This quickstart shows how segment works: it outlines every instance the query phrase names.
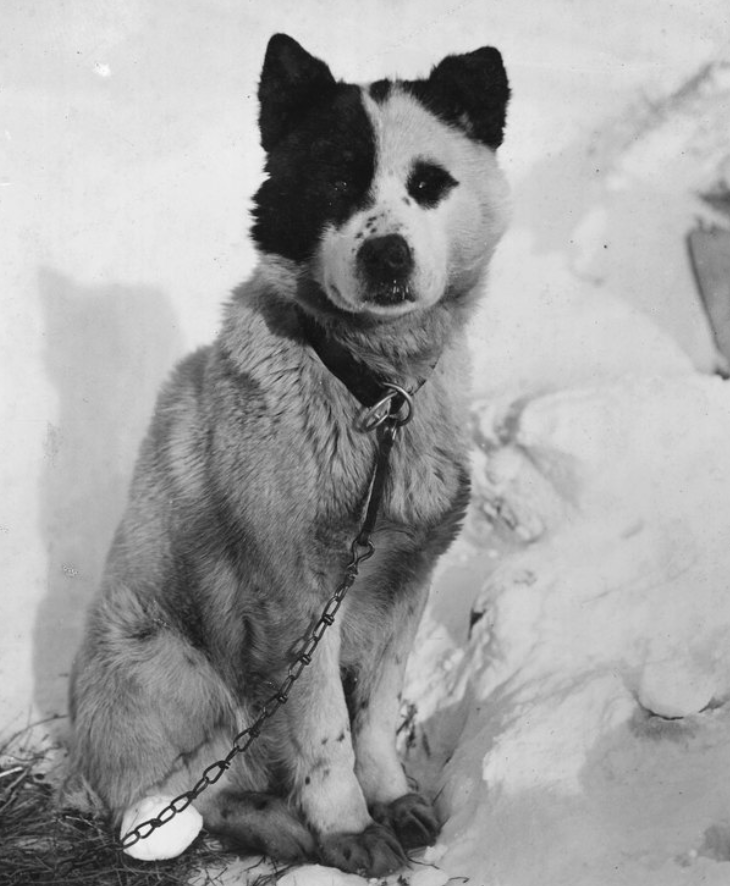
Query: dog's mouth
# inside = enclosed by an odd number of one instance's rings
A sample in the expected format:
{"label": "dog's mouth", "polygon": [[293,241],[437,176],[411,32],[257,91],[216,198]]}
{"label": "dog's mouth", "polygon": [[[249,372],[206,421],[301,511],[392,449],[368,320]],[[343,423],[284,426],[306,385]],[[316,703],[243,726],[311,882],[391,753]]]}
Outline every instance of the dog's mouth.
{"label": "dog's mouth", "polygon": [[390,281],[384,281],[373,287],[369,287],[364,301],[382,308],[401,306],[408,302],[415,303],[417,299],[409,282],[395,279]]}
{"label": "dog's mouth", "polygon": [[399,281],[392,281],[388,283],[382,283],[376,287],[361,288],[359,295],[356,299],[349,299],[345,297],[338,287],[332,284],[326,287],[327,294],[334,305],[349,312],[360,313],[368,313],[386,318],[399,316],[413,309],[418,301],[417,294],[410,284]]}

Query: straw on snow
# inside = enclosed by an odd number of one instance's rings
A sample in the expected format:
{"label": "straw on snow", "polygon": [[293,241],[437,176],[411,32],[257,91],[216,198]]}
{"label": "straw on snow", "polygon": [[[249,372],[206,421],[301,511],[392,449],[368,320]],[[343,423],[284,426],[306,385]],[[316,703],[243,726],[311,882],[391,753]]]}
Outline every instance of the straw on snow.
{"label": "straw on snow", "polygon": [[[61,886],[178,886],[192,881],[197,886],[219,883],[232,856],[222,851],[219,844],[203,836],[181,857],[161,862],[138,861],[122,853],[114,842],[109,818],[92,797],[64,793],[59,787],[61,767],[52,768],[56,749],[32,750],[12,739],[0,748],[0,882],[6,886],[29,886],[34,883]],[[284,871],[255,877],[251,886],[274,882]]]}

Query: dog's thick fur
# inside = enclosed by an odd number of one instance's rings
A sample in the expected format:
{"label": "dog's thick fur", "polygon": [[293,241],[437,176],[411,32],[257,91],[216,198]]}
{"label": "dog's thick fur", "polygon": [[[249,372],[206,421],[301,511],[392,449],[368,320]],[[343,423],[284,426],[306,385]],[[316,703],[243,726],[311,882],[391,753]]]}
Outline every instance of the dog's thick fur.
{"label": "dog's thick fur", "polygon": [[327,67],[289,38],[278,34],[269,44],[260,86],[262,143],[267,152],[267,179],[256,196],[253,234],[262,257],[258,269],[232,299],[218,340],[183,361],[162,393],[135,471],[128,507],[112,547],[72,676],[73,763],[120,818],[127,808],[150,794],[173,796],[194,784],[204,767],[219,758],[284,677],[293,651],[341,580],[352,540],[357,535],[378,446],[377,434],[360,430],[361,404],[315,353],[307,330],[313,321],[323,336],[379,375],[411,388],[428,376],[415,398],[415,415],[397,439],[374,537],[375,550],[289,699],[247,754],[239,756],[226,776],[195,800],[207,827],[239,845],[291,860],[315,857],[349,871],[379,875],[400,867],[405,849],[434,840],[439,828],[428,800],[411,792],[394,748],[403,669],[423,607],[433,565],[457,533],[468,497],[465,395],[467,372],[464,329],[505,220],[505,187],[493,154],[502,137],[508,90],[499,54],[492,48],[446,58],[425,81],[380,81],[365,88],[335,82]]}

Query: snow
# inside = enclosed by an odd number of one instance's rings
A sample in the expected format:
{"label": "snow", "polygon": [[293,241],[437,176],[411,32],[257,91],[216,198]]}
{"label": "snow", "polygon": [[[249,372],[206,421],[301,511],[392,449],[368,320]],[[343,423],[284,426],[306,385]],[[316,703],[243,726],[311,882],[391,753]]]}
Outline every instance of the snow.
{"label": "snow", "polygon": [[[437,800],[445,825],[437,844],[416,857],[400,883],[429,886],[467,882],[475,886],[690,886],[730,881],[730,545],[730,388],[711,373],[721,362],[697,295],[684,242],[695,224],[729,225],[700,195],[727,181],[730,167],[730,11],[725,0],[685,3],[544,1],[338,2],[336,20],[326,3],[285,1],[260,8],[224,0],[112,4],[81,1],[48,10],[35,3],[10,4],[0,40],[6,81],[0,209],[8,250],[0,269],[1,326],[0,547],[0,733],[64,710],[66,681],[86,602],[94,588],[156,389],[175,358],[214,334],[224,293],[247,274],[253,261],[244,207],[260,176],[253,93],[267,36],[285,29],[349,79],[421,74],[444,54],[489,43],[502,47],[514,90],[508,132],[500,156],[513,190],[514,221],[493,262],[488,296],[474,326],[474,499],[465,531],[440,568],[407,674],[408,720],[401,737],[407,768]],[[281,877],[284,886],[354,886],[363,879],[309,864]]]}
{"label": "snow", "polygon": [[[690,860],[708,830],[729,820],[730,788],[720,781],[685,814],[687,779],[707,756],[727,759],[730,743],[724,704],[730,696],[730,619],[727,539],[729,531],[730,453],[724,443],[730,427],[730,394],[719,380],[690,375],[680,379],[630,380],[551,394],[531,401],[509,416],[509,429],[489,410],[482,418],[482,448],[511,451],[507,484],[492,475],[479,484],[481,470],[493,470],[499,459],[485,458],[476,469],[475,524],[480,522],[497,489],[508,505],[512,493],[537,529],[483,580],[471,608],[480,614],[454,666],[453,648],[445,650],[446,664],[427,653],[410,664],[417,684],[445,687],[441,703],[466,705],[465,723],[441,775],[441,811],[447,818],[439,867],[450,875],[497,883],[681,883],[705,865]],[[635,812],[637,782],[650,798],[660,792],[664,803],[639,845],[625,826]],[[671,760],[675,783],[657,768],[657,757]],[[438,727],[432,729],[425,722],[431,748],[440,746]],[[668,839],[667,826],[682,815],[684,826]],[[514,858],[527,830],[534,845]]]}

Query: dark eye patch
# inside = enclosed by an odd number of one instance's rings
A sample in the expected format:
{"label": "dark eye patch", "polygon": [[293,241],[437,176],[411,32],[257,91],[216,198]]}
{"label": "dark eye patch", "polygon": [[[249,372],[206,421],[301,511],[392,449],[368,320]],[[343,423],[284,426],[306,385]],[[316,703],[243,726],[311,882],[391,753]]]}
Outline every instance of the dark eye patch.
{"label": "dark eye patch", "polygon": [[263,252],[280,255],[298,262],[309,261],[319,245],[322,231],[329,224],[339,226],[368,203],[368,196],[375,170],[375,139],[371,121],[364,107],[360,87],[339,84],[320,104],[310,110],[298,124],[270,150],[266,164],[267,177],[254,198],[252,235],[257,245]]}
{"label": "dark eye patch", "polygon": [[409,195],[421,206],[425,208],[433,208],[459,183],[440,165],[431,161],[419,160],[415,164],[409,176],[406,187]]}

